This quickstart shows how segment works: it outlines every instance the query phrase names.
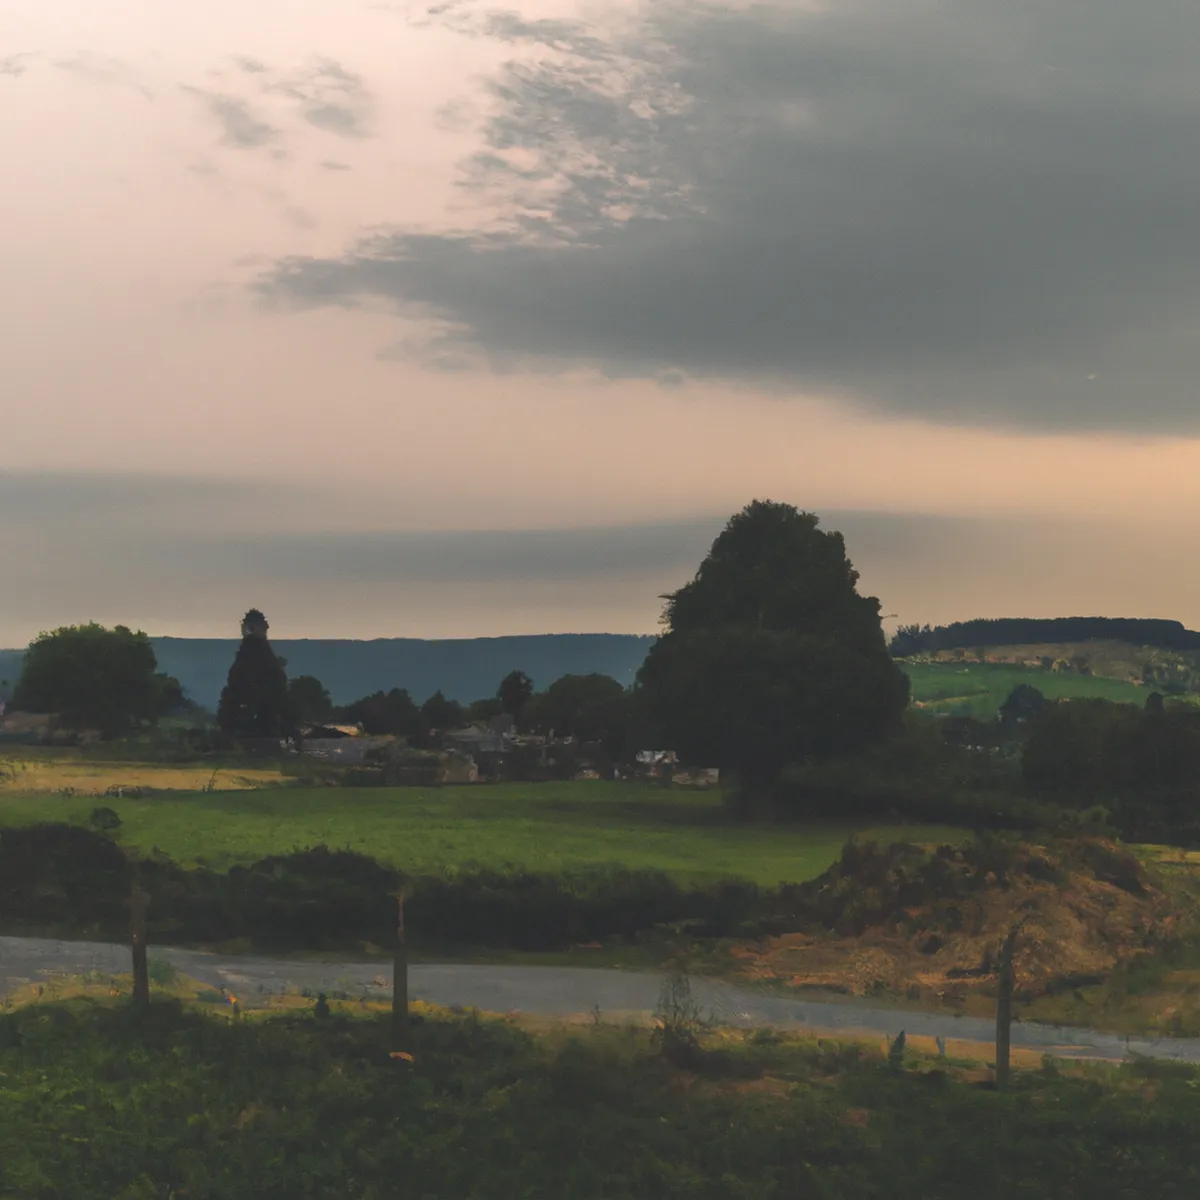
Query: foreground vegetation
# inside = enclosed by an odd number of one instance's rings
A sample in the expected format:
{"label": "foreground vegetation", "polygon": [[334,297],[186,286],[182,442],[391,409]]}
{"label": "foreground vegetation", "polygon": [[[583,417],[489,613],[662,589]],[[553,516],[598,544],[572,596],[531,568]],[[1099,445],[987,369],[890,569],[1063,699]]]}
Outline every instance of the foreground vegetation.
{"label": "foreground vegetation", "polygon": [[228,1021],[157,1002],[140,1021],[126,1008],[80,1002],[32,1007],[0,1018],[0,1194],[20,1200],[103,1195],[124,1200],[171,1196],[202,1200],[429,1197],[499,1200],[521,1197],[740,1198],[826,1197],[839,1200],[986,1197],[1191,1198],[1200,1188],[1200,1162],[1192,1135],[1200,1119],[1200,1091],[1194,1071],[1166,1065],[1045,1067],[1017,1072],[1011,1094],[994,1093],[979,1065],[908,1055],[764,1034],[709,1036],[680,1055],[678,1042],[634,1028],[575,1028],[535,1035],[512,1024],[426,1011],[416,1018],[402,1059],[383,1019],[304,1015]]}
{"label": "foreground vegetation", "polygon": [[[945,838],[950,831],[935,827],[916,835],[910,826],[829,820],[774,827],[732,823],[718,793],[668,789],[652,783],[583,782],[446,786],[435,788],[369,788],[331,787],[105,797],[103,803],[120,817],[117,836],[123,846],[148,854],[156,848],[177,862],[220,869],[319,845],[352,850],[416,874],[478,867],[551,871],[602,864],[661,871],[682,882],[738,879],[769,886],[814,878],[835,860],[848,837],[855,832],[882,841]],[[0,828],[53,820],[86,824],[97,802],[83,796],[0,792]]]}

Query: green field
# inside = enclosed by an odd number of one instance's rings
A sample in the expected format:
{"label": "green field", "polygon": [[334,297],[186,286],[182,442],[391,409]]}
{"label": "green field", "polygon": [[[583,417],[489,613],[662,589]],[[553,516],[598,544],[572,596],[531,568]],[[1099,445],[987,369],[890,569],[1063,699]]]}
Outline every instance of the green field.
{"label": "green field", "polygon": [[[222,793],[177,793],[137,799],[105,797],[103,802],[121,816],[120,841],[145,853],[157,848],[182,864],[202,864],[217,869],[319,844],[358,851],[417,874],[471,866],[544,870],[605,864],[666,871],[683,883],[739,877],[766,885],[812,879],[833,863],[850,834],[859,831],[883,841],[924,840],[954,836],[951,830],[929,827],[855,827],[847,823],[768,826],[730,823],[717,795],[601,781],[567,783],[447,786],[436,788],[280,788]],[[85,821],[97,797],[0,793],[0,825],[25,825],[37,821]]]}
{"label": "green field", "polygon": [[1094,697],[1125,703],[1144,704],[1149,689],[1123,680],[1007,664],[977,663],[922,662],[905,660],[900,664],[911,680],[913,703],[928,711],[990,720],[1009,694],[1020,684],[1031,684],[1049,699]]}

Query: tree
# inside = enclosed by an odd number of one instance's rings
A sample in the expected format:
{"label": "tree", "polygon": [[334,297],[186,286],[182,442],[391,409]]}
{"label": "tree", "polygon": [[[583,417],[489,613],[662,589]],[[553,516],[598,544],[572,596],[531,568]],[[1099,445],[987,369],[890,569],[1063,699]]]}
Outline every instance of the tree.
{"label": "tree", "polygon": [[423,703],[420,712],[426,728],[433,730],[448,730],[461,728],[465,721],[464,708],[456,701],[448,700],[439,689]]}
{"label": "tree", "polygon": [[1002,724],[1009,727],[1015,726],[1034,719],[1040,715],[1046,704],[1045,695],[1030,684],[1019,684],[1010,693],[998,711],[999,718]]}
{"label": "tree", "polygon": [[498,697],[487,697],[473,701],[466,706],[465,717],[468,723],[488,724],[494,719],[506,713],[504,705]]}
{"label": "tree", "polygon": [[219,701],[217,719],[220,729],[228,735],[241,738],[273,738],[285,736],[291,731],[292,724],[289,709],[288,682],[283,663],[274,654],[267,637],[268,623],[260,610],[250,609],[242,621],[243,636]]}
{"label": "tree", "polygon": [[690,583],[665,598],[664,633],[652,647],[638,676],[637,691],[661,742],[691,760],[736,772],[745,801],[771,805],[781,772],[789,764],[849,755],[897,730],[908,699],[908,679],[890,657],[881,626],[879,600],[857,594],[858,574],[848,559],[841,534],[820,530],[818,517],[785,504],[755,501],[731,519]]}
{"label": "tree", "polygon": [[527,726],[545,735],[553,731],[557,736],[572,737],[581,742],[599,742],[610,756],[618,756],[624,751],[629,719],[629,692],[618,681],[607,675],[595,673],[587,675],[565,675],[556,680],[546,691],[535,696],[525,709]]}
{"label": "tree", "polygon": [[393,688],[388,692],[379,691],[334,711],[340,719],[361,724],[365,732],[371,735],[395,735],[407,737],[418,737],[422,731],[421,712],[406,689]]}
{"label": "tree", "polygon": [[68,729],[97,729],[106,737],[118,736],[143,721],[156,721],[169,705],[172,679],[156,673],[157,661],[148,636],[119,625],[111,630],[92,622],[40,634],[27,648],[12,700],[13,709],[57,714]]}
{"label": "tree", "polygon": [[293,722],[317,724],[329,721],[333,712],[333,704],[329,693],[318,678],[310,675],[302,675],[289,680],[287,690],[289,712]]}
{"label": "tree", "polygon": [[522,713],[534,695],[533,680],[521,670],[514,670],[504,677],[497,690],[497,697],[503,706],[503,711],[513,717],[514,721],[519,721]]}

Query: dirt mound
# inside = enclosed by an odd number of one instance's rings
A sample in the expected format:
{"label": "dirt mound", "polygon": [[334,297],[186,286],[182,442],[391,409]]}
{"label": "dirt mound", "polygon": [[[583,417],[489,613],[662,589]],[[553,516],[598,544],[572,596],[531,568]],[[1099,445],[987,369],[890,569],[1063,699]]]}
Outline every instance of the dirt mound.
{"label": "dirt mound", "polygon": [[775,926],[776,935],[759,946],[734,950],[744,977],[782,979],[797,987],[830,988],[859,995],[902,994],[911,997],[931,993],[947,1000],[994,988],[998,949],[1009,929],[1023,922],[1016,963],[1018,986],[1027,997],[1100,980],[1120,963],[1159,944],[1172,931],[1171,903],[1135,856],[1112,842],[1089,840],[1039,847],[996,837],[981,837],[969,845],[931,848],[908,845],[851,844],[824,877],[785,891]]}

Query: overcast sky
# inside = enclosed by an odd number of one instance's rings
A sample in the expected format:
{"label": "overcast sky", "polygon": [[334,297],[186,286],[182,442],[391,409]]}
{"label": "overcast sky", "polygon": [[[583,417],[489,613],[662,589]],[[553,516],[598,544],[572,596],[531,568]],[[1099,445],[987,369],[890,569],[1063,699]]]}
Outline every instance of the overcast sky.
{"label": "overcast sky", "polygon": [[663,592],[688,578],[727,515],[755,497],[792,501],[843,530],[865,586],[904,622],[1073,613],[1174,617],[1200,627],[1200,403],[1200,5],[1193,0],[798,0],[777,4],[630,3],[356,3],[352,0],[0,0],[0,645],[21,645],[41,628],[91,618],[175,634],[232,635],[245,607],[264,607],[278,636],[461,636],[563,631],[653,632]]}

